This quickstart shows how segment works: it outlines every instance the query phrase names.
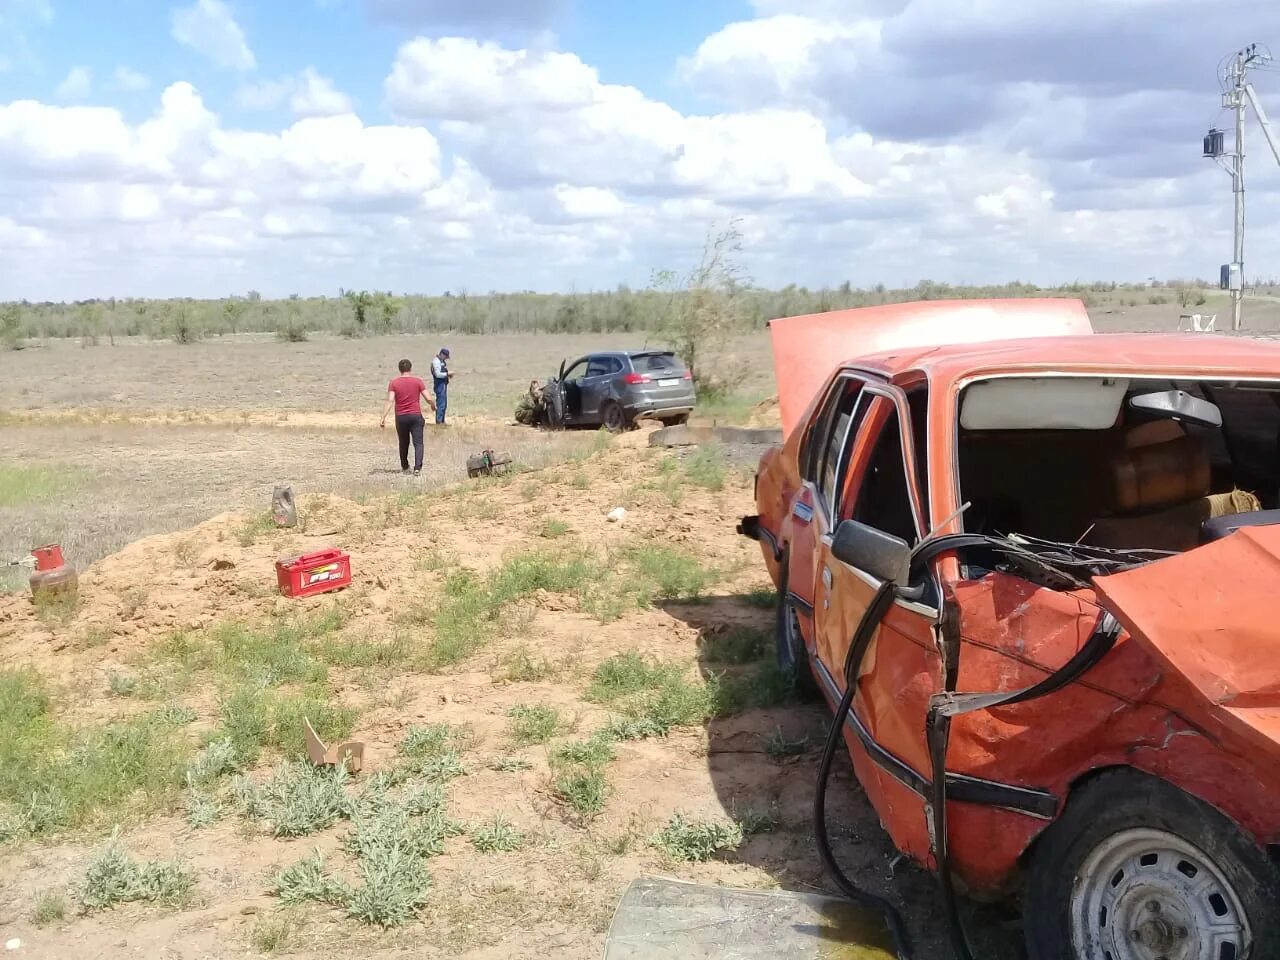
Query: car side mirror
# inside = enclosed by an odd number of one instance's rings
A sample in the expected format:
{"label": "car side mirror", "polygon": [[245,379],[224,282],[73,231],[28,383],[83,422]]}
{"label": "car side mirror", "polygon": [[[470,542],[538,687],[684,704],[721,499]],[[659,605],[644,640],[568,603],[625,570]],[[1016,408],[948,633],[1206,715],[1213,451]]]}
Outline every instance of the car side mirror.
{"label": "car side mirror", "polygon": [[911,552],[909,545],[901,539],[853,520],[844,520],[837,527],[833,537],[831,550],[834,557],[842,563],[868,574],[878,580],[905,586],[909,579]]}

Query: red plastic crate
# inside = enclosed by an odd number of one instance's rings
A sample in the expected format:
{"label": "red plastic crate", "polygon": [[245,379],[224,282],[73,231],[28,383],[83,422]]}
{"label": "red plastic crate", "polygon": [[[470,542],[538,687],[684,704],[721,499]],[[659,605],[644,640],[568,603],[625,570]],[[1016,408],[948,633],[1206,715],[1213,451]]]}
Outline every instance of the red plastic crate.
{"label": "red plastic crate", "polygon": [[286,596],[301,598],[344,588],[351,583],[350,557],[345,551],[336,548],[279,560],[276,567],[280,592]]}

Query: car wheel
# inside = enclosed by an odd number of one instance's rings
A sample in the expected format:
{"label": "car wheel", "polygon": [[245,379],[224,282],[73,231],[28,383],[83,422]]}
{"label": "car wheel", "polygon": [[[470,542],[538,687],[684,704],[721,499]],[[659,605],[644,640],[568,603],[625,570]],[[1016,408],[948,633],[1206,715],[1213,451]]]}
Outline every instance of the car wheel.
{"label": "car wheel", "polygon": [[779,673],[792,676],[797,697],[804,701],[814,701],[821,698],[811,668],[801,632],[797,614],[793,605],[787,601],[789,572],[788,559],[785,555],[781,561],[781,573],[775,613],[775,649]]}
{"label": "car wheel", "polygon": [[1040,838],[1033,852],[1023,906],[1029,960],[1260,960],[1280,939],[1280,869],[1228,818],[1210,806],[1155,778],[1128,769],[1105,772],[1073,794],[1062,817]]}
{"label": "car wheel", "polygon": [[607,401],[601,411],[601,415],[603,426],[612,433],[621,433],[629,427],[628,419],[624,410],[619,404],[613,401]]}

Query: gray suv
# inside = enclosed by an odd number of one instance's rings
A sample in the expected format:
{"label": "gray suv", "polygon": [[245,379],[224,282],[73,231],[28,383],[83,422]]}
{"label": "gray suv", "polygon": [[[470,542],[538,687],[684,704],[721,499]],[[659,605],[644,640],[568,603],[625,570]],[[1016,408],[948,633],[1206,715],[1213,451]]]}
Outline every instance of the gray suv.
{"label": "gray suv", "polygon": [[558,376],[547,383],[543,394],[548,425],[554,427],[578,426],[605,427],[614,432],[625,430],[641,417],[658,419],[668,424],[685,423],[696,403],[696,392],[690,371],[671,351],[655,350],[592,353],[567,366],[562,363]]}

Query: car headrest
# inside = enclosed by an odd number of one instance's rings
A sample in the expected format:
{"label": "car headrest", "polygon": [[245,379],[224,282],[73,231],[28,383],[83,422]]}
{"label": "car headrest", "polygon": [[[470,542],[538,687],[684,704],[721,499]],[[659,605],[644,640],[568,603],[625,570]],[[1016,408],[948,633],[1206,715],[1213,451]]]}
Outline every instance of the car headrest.
{"label": "car headrest", "polygon": [[1111,505],[1116,512],[1124,513],[1159,509],[1209,495],[1211,483],[1211,470],[1207,449],[1202,438],[1184,435],[1173,439],[1129,447],[1113,456],[1110,466],[1112,484]]}

